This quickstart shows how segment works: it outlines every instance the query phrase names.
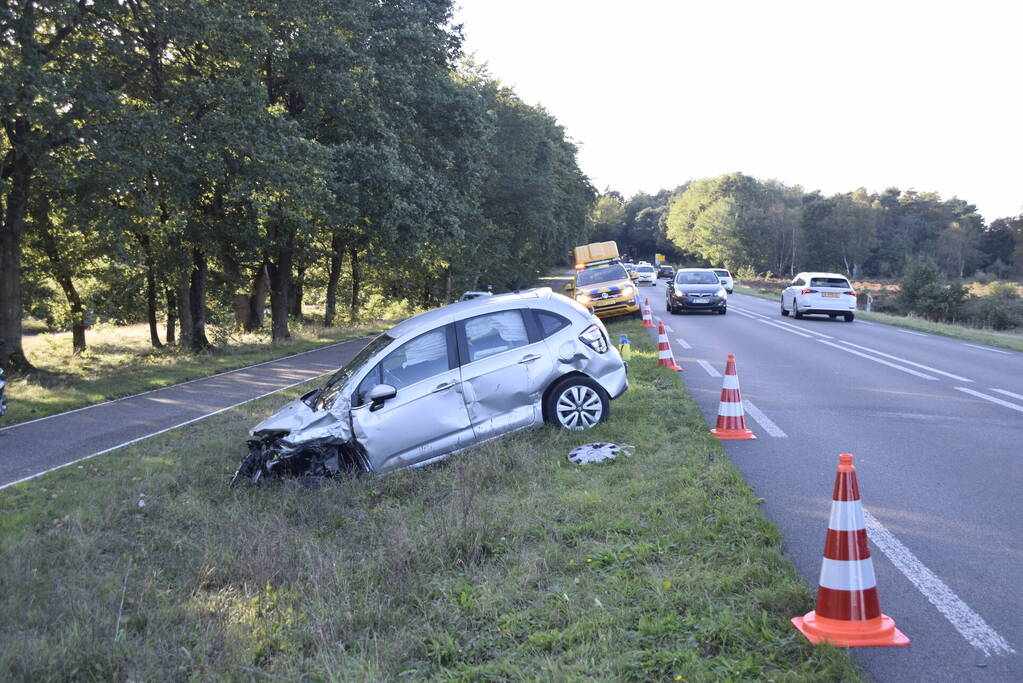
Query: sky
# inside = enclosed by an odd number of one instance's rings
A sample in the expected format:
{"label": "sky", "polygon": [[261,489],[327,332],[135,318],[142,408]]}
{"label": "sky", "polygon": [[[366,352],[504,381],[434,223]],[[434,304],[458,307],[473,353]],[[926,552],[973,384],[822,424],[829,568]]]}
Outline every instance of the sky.
{"label": "sky", "polygon": [[956,196],[975,204],[986,219],[1023,214],[1023,52],[1020,48],[1023,4],[1014,0],[960,2],[891,0],[885,2],[684,0],[457,0],[456,23],[463,24],[466,51],[529,104],[539,104],[554,115],[580,149],[579,163],[598,190],[613,189],[625,195],[674,187],[690,179],[737,172],[831,194],[863,187],[876,192],[891,186]]}

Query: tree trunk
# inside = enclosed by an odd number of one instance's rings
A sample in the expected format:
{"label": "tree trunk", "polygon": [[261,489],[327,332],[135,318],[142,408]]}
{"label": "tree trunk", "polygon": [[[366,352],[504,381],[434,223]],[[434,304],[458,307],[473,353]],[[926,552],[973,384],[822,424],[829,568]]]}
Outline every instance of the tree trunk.
{"label": "tree trunk", "polygon": [[329,272],[326,295],[326,305],[324,321],[324,327],[330,327],[333,325],[336,314],[337,296],[337,288],[340,276],[340,272],[344,254],[342,242],[340,236],[336,233],[332,235],[331,244],[331,250]]}
{"label": "tree trunk", "polygon": [[289,300],[289,293],[294,244],[294,231],[288,227],[278,226],[276,244],[276,260],[271,260],[269,264],[271,308],[271,330],[273,343],[281,343],[290,337],[288,326]]}
{"label": "tree trunk", "polygon": [[7,156],[14,159],[9,163],[3,163],[3,175],[7,188],[4,204],[5,212],[0,223],[0,337],[6,341],[0,347],[0,368],[10,372],[25,372],[34,369],[22,350],[22,314],[20,261],[21,235],[33,169],[25,153],[14,155],[13,150]]}
{"label": "tree trunk", "polygon": [[270,287],[268,269],[268,261],[264,260],[259,267],[253,280],[253,284],[249,301],[249,309],[247,318],[244,325],[246,331],[255,331],[262,327],[264,320],[267,295]]}
{"label": "tree trunk", "polygon": [[350,317],[353,322],[358,319],[359,304],[361,280],[360,266],[357,247],[352,246],[349,250],[350,265],[352,276],[350,310]]}
{"label": "tree trunk", "polygon": [[298,267],[296,270],[296,275],[289,289],[289,312],[291,317],[302,320],[302,309],[304,290],[304,279],[306,267]]}
{"label": "tree trunk", "polygon": [[451,301],[453,274],[452,268],[449,264],[445,270],[445,286],[444,303],[448,305]]}
{"label": "tree trunk", "polygon": [[177,308],[179,316],[180,332],[179,346],[189,348],[192,346],[193,330],[193,326],[190,285],[190,269],[182,269],[179,274],[177,292]]}
{"label": "tree trunk", "polygon": [[83,304],[72,277],[70,264],[62,256],[52,230],[52,225],[49,213],[49,197],[41,197],[34,213],[34,221],[40,234],[43,250],[50,265],[50,274],[59,284],[70,306],[72,331],[73,355],[79,355],[86,350],[85,323],[85,313]]}
{"label": "tree trunk", "polygon": [[175,329],[177,317],[177,303],[173,288],[167,286],[165,290],[166,298],[166,308],[167,312],[166,321],[166,341],[168,345],[174,344],[176,340],[175,335]]}
{"label": "tree trunk", "polygon": [[157,293],[154,257],[152,253],[150,237],[146,233],[134,232],[135,236],[142,248],[146,272],[145,277],[146,285],[147,317],[152,347],[159,349],[163,347],[158,332],[157,309]]}
{"label": "tree trunk", "polygon": [[208,272],[208,267],[205,254],[196,246],[193,250],[193,265],[191,273],[189,289],[192,324],[191,348],[195,353],[209,349],[211,345],[206,335],[206,283]]}

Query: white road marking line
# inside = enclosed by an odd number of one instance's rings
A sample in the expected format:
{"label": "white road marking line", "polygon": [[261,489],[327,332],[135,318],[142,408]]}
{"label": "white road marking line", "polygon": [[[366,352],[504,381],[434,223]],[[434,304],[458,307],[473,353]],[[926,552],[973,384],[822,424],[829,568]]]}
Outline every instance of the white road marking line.
{"label": "white road marking line", "polygon": [[708,362],[698,358],[697,363],[712,377],[721,377],[721,374]]}
{"label": "white road marking line", "polygon": [[872,322],[863,320],[861,319],[856,320],[859,324],[873,326],[877,325],[877,323]]}
{"label": "white road marking line", "polygon": [[741,315],[748,318],[756,320],[760,319],[755,316],[751,314],[744,311],[738,309],[734,307],[730,307],[732,311]]}
{"label": "white road marking line", "polygon": [[1011,352],[992,348],[968,343],[964,343],[964,345],[975,348],[1002,354],[1011,355]]}
{"label": "white road marking line", "polygon": [[820,337],[828,339],[834,339],[831,336],[800,326],[791,323],[780,321],[773,321],[780,325],[786,326],[794,329],[798,329],[807,333]]}
{"label": "white road marking line", "polygon": [[792,328],[783,326],[773,321],[757,319],[758,322],[769,325],[778,329],[798,335],[807,338],[813,338],[812,335],[802,332]]}
{"label": "white road marking line", "polygon": [[899,357],[879,351],[875,349],[856,344],[845,340],[840,340],[845,344],[888,358],[895,360],[917,367],[964,382],[973,382],[973,380],[956,375]]}
{"label": "white road marking line", "polygon": [[910,330],[902,329],[901,328],[896,330],[896,331],[907,334],[918,336],[928,336],[928,335]]}
{"label": "white road marking line", "polygon": [[832,347],[893,368],[918,377],[929,380],[936,380],[936,378],[914,370],[874,357],[834,343],[822,340],[817,341]]}
{"label": "white road marking line", "polygon": [[782,430],[749,400],[743,399],[743,405],[745,410],[771,437],[787,438],[787,434]]}
{"label": "white road marking line", "polygon": [[742,312],[763,318],[769,319],[772,316],[765,315],[755,311],[749,309],[743,308],[739,308],[732,306],[734,310],[742,311]]}
{"label": "white road marking line", "polygon": [[992,391],[1015,398],[1023,400],[1023,395],[1014,393],[1003,389],[992,388]]}
{"label": "white road marking line", "polygon": [[355,339],[336,343],[246,366],[184,381],[105,401],[54,414],[41,417],[0,428],[0,432],[26,426],[35,423],[110,404],[145,395],[159,391],[183,386],[204,380],[240,372],[253,368],[276,362],[285,361],[296,357],[361,340],[367,338],[357,338]]}
{"label": "white road marking line", "polygon": [[909,549],[890,532],[868,511],[864,509],[864,516],[869,538],[906,577],[970,644],[988,656],[1016,654],[1008,642],[992,628],[914,555]]}
{"label": "white road marking line", "polygon": [[1016,404],[976,391],[963,387],[956,387],[956,390],[975,396],[1017,411],[1023,412],[1023,406]]}
{"label": "white road marking line", "polygon": [[258,400],[279,392],[322,377],[327,373],[305,379],[257,396],[168,427],[159,430],[105,449],[33,474],[15,481],[0,485],[0,490],[31,480],[46,474],[116,450],[187,425],[195,423],[245,404]]}
{"label": "white road marking line", "polygon": [[677,343],[684,349],[688,350],[692,348],[690,344],[683,339],[681,338],[676,338]]}

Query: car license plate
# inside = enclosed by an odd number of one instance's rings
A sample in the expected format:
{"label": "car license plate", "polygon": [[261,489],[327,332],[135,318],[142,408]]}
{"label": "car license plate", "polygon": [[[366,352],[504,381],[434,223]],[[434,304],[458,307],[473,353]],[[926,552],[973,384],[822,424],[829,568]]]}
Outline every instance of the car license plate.
{"label": "car license plate", "polygon": [[839,294],[838,293],[830,292],[829,292],[822,293],[822,296],[828,298],[838,298]]}

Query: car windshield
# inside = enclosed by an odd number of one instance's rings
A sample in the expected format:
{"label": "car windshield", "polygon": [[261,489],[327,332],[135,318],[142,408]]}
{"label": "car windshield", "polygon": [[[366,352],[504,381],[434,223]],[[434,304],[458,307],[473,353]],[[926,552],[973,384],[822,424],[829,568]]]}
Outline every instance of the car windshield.
{"label": "car windshield", "polygon": [[612,264],[612,265],[589,268],[582,270],[577,273],[577,286],[586,286],[598,283],[626,279],[629,277],[621,264]]}
{"label": "car windshield", "polygon": [[648,273],[654,271],[654,268],[651,266],[640,266],[636,269],[640,272]]}
{"label": "car windshield", "polygon": [[678,284],[720,284],[717,276],[712,271],[693,271],[689,272],[679,272],[675,281]]}
{"label": "car windshield", "polygon": [[850,286],[847,280],[843,278],[821,277],[815,277],[810,279],[810,287],[823,287],[844,288],[848,289]]}
{"label": "car windshield", "polygon": [[729,271],[721,269],[722,270],[714,270],[713,272],[720,277],[724,277],[726,278],[730,277],[730,275]]}
{"label": "car windshield", "polygon": [[368,363],[367,362],[379,351],[395,340],[386,334],[381,334],[364,347],[355,357],[339,369],[328,381],[318,396],[312,408],[317,411],[331,408],[337,396],[345,386],[349,379]]}

